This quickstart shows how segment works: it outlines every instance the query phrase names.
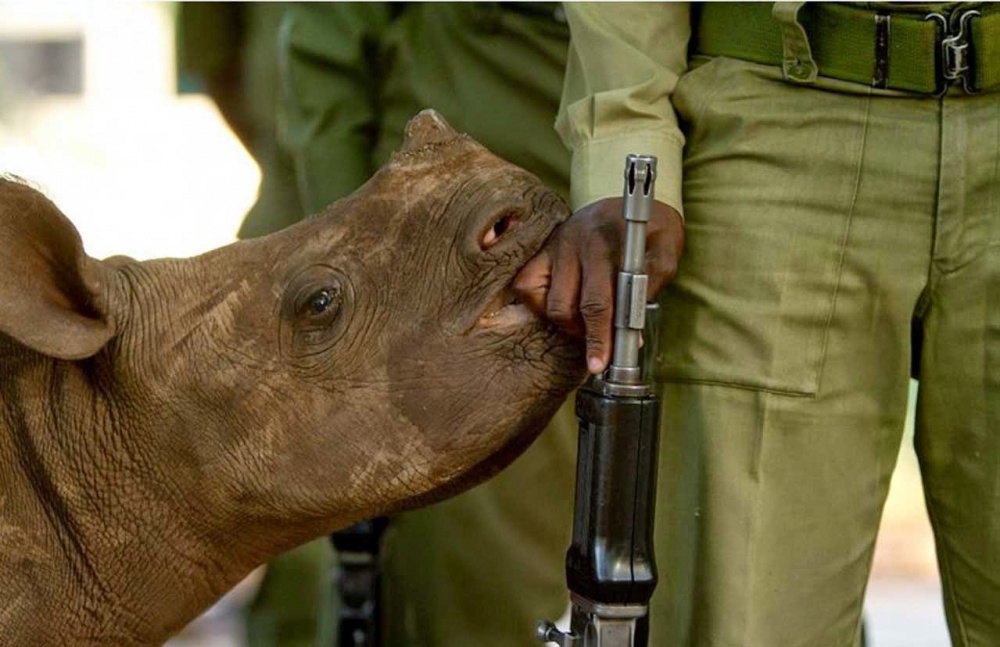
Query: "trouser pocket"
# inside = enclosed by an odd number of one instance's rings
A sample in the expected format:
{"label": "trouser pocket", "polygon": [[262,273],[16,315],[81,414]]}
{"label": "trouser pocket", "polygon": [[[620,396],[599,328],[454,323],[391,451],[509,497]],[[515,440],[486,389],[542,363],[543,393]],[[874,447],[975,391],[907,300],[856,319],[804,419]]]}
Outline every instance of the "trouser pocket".
{"label": "trouser pocket", "polygon": [[799,395],[815,395],[822,373],[827,333],[837,295],[840,274],[862,162],[869,97],[785,84],[778,69],[719,57],[682,78],[673,98],[686,138],[683,195],[686,218],[686,248],[677,279],[661,297],[664,310],[659,379],[713,383]]}

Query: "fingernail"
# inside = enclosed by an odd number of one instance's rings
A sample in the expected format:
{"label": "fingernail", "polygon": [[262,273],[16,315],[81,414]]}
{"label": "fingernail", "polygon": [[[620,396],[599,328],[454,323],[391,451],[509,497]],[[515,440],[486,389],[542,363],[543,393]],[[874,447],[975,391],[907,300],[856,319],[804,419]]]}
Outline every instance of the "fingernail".
{"label": "fingernail", "polygon": [[588,359],[588,367],[589,371],[593,374],[598,374],[602,371],[603,367],[603,363],[599,357],[593,356]]}

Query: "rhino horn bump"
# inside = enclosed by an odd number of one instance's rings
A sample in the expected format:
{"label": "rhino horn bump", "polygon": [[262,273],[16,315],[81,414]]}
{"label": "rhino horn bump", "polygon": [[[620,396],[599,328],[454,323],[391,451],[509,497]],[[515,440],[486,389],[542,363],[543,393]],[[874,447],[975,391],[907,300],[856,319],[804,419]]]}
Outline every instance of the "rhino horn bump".
{"label": "rhino horn bump", "polygon": [[410,151],[436,144],[440,144],[457,138],[459,135],[444,118],[441,114],[432,109],[424,109],[410,120],[406,125],[404,142],[401,151]]}

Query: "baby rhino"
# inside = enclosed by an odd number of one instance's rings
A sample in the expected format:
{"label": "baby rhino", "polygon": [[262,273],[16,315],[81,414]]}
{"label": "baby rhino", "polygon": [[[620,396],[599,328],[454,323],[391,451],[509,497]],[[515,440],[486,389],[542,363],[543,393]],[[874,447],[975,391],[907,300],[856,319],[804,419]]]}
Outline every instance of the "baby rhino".
{"label": "baby rhino", "polygon": [[148,645],[161,643],[268,557],[358,520],[424,505],[466,489],[502,468],[524,450],[584,373],[582,354],[575,344],[512,300],[509,284],[567,213],[566,206],[534,177],[494,156],[470,138],[457,134],[432,111],[411,120],[403,148],[364,187],[319,215],[269,237],[239,242],[194,258],[139,262],[122,256],[99,261],[85,255],[77,231],[50,201],[21,182],[0,182],[0,645]]}

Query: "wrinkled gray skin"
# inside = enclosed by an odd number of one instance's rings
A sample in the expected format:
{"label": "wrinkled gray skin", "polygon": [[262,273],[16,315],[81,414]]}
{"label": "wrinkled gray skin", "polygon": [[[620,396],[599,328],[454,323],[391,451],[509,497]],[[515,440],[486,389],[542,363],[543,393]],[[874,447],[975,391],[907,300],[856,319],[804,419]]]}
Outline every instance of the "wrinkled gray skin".
{"label": "wrinkled gray skin", "polygon": [[138,262],[124,257],[98,261],[85,256],[76,230],[51,202],[21,183],[0,180],[0,645],[143,645],[163,642],[269,556],[362,518],[426,504],[465,489],[505,466],[526,447],[584,373],[580,348],[519,305],[506,306],[506,285],[567,213],[566,207],[531,175],[502,161],[428,111],[411,121],[405,146],[367,185],[317,217],[265,238],[239,242],[195,258]]}

